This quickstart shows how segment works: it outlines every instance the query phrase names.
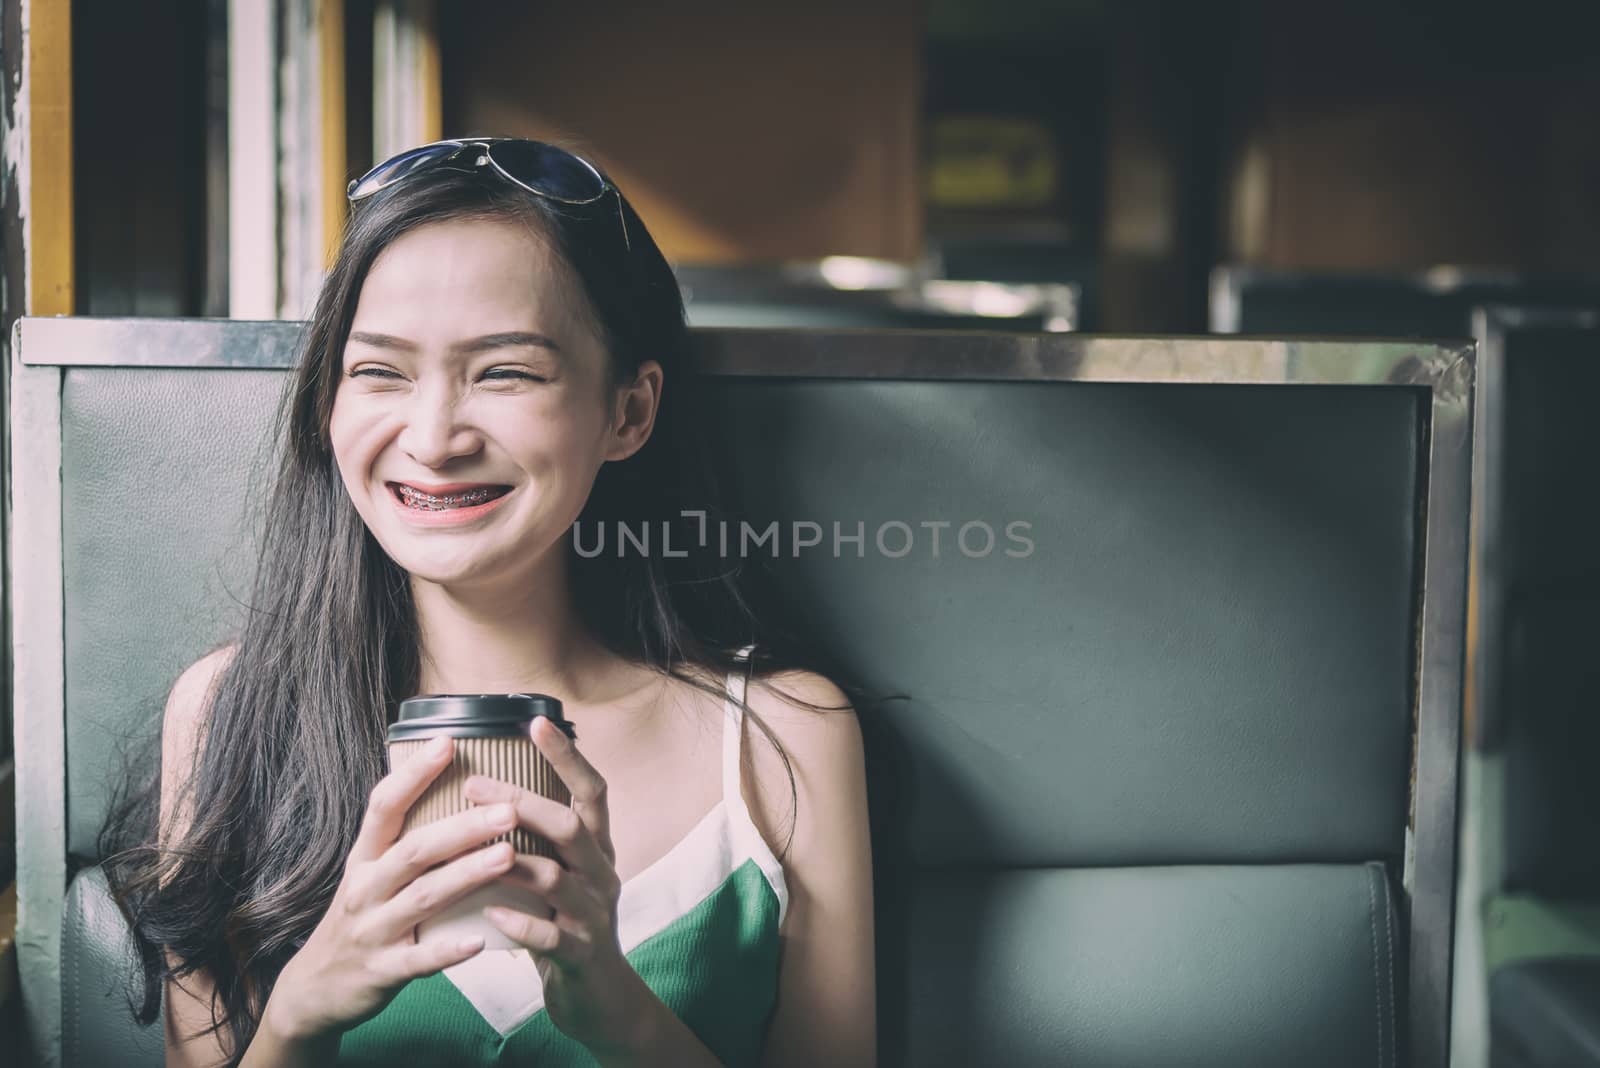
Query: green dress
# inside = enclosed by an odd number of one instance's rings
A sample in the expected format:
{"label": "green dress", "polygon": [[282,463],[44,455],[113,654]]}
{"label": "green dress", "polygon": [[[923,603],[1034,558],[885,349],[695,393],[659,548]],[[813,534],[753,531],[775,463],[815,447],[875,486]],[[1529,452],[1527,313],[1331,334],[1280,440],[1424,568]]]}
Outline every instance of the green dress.
{"label": "green dress", "polygon": [[[777,990],[780,928],[787,908],[787,891],[781,866],[753,824],[740,790],[742,722],[743,675],[728,678],[723,733],[723,798],[670,852],[623,885],[618,906],[619,936],[624,953],[644,981],[726,1066],[754,1065],[758,1059]],[[525,951],[485,950],[470,960],[409,984],[376,1016],[343,1034],[339,1065],[475,1066],[510,1065],[547,1068],[596,1064],[586,1048],[557,1030],[544,1009],[541,978]]]}

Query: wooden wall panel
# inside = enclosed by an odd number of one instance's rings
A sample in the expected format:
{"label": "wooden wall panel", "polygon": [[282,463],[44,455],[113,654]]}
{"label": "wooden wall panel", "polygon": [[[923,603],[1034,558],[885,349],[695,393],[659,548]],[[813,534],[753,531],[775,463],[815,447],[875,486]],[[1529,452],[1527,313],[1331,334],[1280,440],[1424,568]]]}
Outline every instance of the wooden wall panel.
{"label": "wooden wall panel", "polygon": [[781,5],[723,0],[682,0],[674,4],[620,5],[442,5],[440,10],[445,134],[504,134],[554,140],[593,155],[628,195],[669,257],[681,262],[775,261],[846,253],[909,260],[920,252],[922,214],[917,156],[922,14],[917,0],[883,0],[865,5],[833,0]]}
{"label": "wooden wall panel", "polygon": [[1276,267],[1405,270],[1444,264],[1550,271],[1594,270],[1600,263],[1600,123],[1600,45],[1578,16],[1581,4],[1552,19],[1471,4],[1429,11],[1362,0],[1310,16],[1291,5],[1251,4],[1245,18],[1257,23],[1263,47],[1241,58],[1255,67],[1247,135],[1236,148],[1232,181],[1231,259]]}

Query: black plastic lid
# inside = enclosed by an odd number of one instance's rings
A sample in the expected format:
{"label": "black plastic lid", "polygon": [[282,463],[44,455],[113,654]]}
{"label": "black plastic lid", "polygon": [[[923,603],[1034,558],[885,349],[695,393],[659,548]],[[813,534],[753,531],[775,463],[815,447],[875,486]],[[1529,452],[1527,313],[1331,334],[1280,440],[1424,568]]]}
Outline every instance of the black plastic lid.
{"label": "black plastic lid", "polygon": [[532,719],[542,715],[550,719],[570,738],[576,738],[573,726],[563,718],[561,701],[543,694],[512,693],[508,694],[447,695],[419,695],[400,701],[397,719],[388,727],[387,742],[419,740],[444,735],[461,738],[527,736]]}

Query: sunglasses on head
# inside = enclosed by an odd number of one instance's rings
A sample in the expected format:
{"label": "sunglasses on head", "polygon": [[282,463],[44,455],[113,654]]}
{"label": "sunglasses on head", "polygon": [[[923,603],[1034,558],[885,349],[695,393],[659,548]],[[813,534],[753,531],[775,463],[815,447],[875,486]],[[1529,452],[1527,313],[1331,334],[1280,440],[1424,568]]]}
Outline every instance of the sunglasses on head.
{"label": "sunglasses on head", "polygon": [[630,247],[620,193],[591,163],[572,153],[547,143],[516,138],[482,137],[439,141],[398,153],[348,184],[347,199],[353,204],[377,193],[415,174],[441,165],[471,173],[486,166],[503,179],[535,195],[565,204],[588,205],[599,201],[609,192],[614,194],[625,247]]}

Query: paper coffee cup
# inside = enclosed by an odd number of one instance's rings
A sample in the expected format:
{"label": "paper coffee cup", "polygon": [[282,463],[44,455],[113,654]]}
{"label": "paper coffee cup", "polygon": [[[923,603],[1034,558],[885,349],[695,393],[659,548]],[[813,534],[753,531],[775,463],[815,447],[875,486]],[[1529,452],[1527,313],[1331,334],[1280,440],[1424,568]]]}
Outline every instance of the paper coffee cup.
{"label": "paper coffee cup", "polygon": [[[508,782],[563,804],[571,804],[570,792],[532,740],[531,729],[537,716],[547,718],[570,737],[576,737],[572,725],[563,718],[560,700],[539,694],[481,694],[477,695],[426,695],[405,699],[388,731],[387,750],[391,770],[418,754],[431,739],[443,735],[454,738],[453,762],[442,771],[408,812],[402,833],[474,807],[463,796],[467,777],[479,775]],[[486,907],[497,905],[546,917],[551,913],[535,894],[502,879],[474,890],[417,926],[418,941],[455,940],[472,935],[483,936],[486,949],[519,949],[482,914]],[[542,837],[520,827],[487,842],[509,841],[518,853],[558,858],[556,847]]]}

